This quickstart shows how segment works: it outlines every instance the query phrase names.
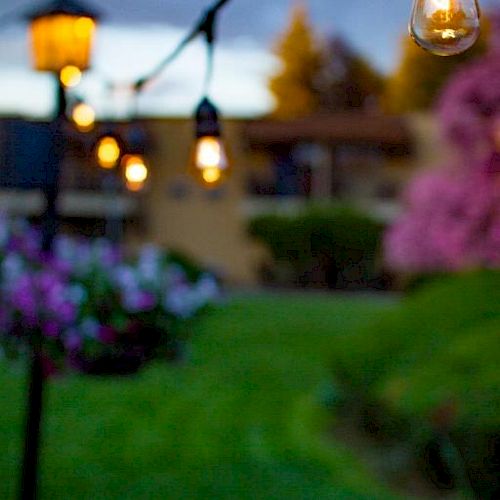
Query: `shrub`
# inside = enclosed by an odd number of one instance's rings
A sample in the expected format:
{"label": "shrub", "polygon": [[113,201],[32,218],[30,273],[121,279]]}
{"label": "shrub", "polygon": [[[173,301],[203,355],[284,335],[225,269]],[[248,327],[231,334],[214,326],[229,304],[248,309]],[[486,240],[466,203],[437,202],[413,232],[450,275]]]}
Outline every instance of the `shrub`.
{"label": "shrub", "polygon": [[[365,408],[365,414],[375,415],[378,420],[372,427],[388,430],[398,439],[408,441],[416,452],[427,448],[438,439],[440,453],[458,478],[461,468],[465,468],[475,490],[486,498],[492,498],[500,486],[493,471],[498,464],[500,441],[500,374],[497,369],[500,355],[500,271],[482,271],[447,278],[421,289],[414,295],[408,297],[400,307],[352,335],[341,338],[335,344],[334,372],[339,383],[343,385],[343,392]],[[443,442],[451,443],[444,452]]]}
{"label": "shrub", "polygon": [[297,284],[311,284],[317,281],[318,269],[321,283],[331,286],[366,286],[375,281],[378,276],[376,260],[383,229],[382,224],[355,209],[339,206],[330,207],[311,207],[294,216],[278,215],[266,215],[257,217],[251,221],[249,228],[250,235],[265,244],[273,257],[275,267],[288,267],[291,272],[291,280]]}
{"label": "shrub", "polygon": [[25,223],[9,223],[4,220],[0,222],[0,344],[9,355],[15,355],[24,350],[26,342],[34,340],[41,344],[47,373],[69,367],[96,374],[133,372],[160,350],[168,350],[178,338],[179,325],[185,320],[192,317],[217,298],[219,289],[215,280],[210,274],[197,272],[192,265],[184,269],[178,256],[171,257],[153,246],[144,246],[136,257],[126,259],[121,248],[103,239],[89,240],[61,236],[55,241],[53,253],[47,254],[41,253],[41,238],[37,231]]}

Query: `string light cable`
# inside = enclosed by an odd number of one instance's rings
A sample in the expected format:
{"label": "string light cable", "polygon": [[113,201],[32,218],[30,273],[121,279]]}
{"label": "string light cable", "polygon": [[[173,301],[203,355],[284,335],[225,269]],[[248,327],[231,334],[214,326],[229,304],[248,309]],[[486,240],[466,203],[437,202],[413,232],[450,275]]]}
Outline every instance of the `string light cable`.
{"label": "string light cable", "polygon": [[[217,16],[223,8],[229,4],[231,0],[215,0],[211,6],[206,9],[195,23],[193,27],[171,52],[166,55],[152,70],[131,84],[119,84],[106,79],[106,85],[110,90],[117,88],[132,87],[134,92],[139,93],[143,91],[146,87],[160,76],[166,68],[172,64],[184,51],[188,46],[200,36],[204,35],[208,41],[209,51],[213,53],[214,31],[214,27],[216,22]],[[23,10],[17,8],[0,15],[0,29],[5,28],[12,24],[22,16]],[[211,79],[212,56],[208,56],[209,68],[207,72],[207,81]]]}

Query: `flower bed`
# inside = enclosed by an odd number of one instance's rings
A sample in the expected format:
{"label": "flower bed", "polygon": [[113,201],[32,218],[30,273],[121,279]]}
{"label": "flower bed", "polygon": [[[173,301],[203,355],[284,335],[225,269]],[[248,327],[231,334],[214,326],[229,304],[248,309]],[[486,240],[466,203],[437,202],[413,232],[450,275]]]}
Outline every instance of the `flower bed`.
{"label": "flower bed", "polygon": [[220,290],[215,278],[210,274],[187,267],[153,246],[144,246],[135,258],[127,258],[121,248],[104,239],[92,240],[62,236],[57,239],[50,255],[41,253],[41,240],[39,232],[24,221],[9,222],[1,218],[0,223],[0,345],[9,357],[22,353],[29,338],[42,343],[47,374],[70,368],[93,374],[123,374],[137,371],[143,363],[159,354],[172,355],[172,349],[180,339],[182,322],[194,317],[218,298]]}

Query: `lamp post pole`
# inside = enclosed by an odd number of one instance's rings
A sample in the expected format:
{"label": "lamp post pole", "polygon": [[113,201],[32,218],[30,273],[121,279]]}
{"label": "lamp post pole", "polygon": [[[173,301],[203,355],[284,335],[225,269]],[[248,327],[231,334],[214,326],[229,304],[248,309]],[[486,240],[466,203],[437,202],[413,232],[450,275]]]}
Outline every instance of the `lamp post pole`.
{"label": "lamp post pole", "polygon": [[[54,117],[50,125],[52,143],[45,169],[42,187],[45,199],[45,209],[42,219],[42,250],[45,256],[50,255],[58,227],[58,201],[60,172],[65,153],[65,126],[67,106],[65,89],[61,78],[65,69],[80,73],[89,68],[94,32],[99,15],[80,0],[46,0],[45,4],[25,14],[29,23],[34,67],[38,71],[52,72],[57,78],[57,91]],[[26,412],[26,430],[24,440],[24,452],[19,495],[22,500],[33,500],[37,498],[37,489],[40,441],[45,377],[44,357],[42,332],[37,330],[30,332],[29,350],[30,354],[29,389]]]}
{"label": "lamp post pole", "polygon": [[[23,459],[20,492],[20,500],[34,500],[37,496],[38,470],[41,426],[45,375],[44,371],[41,332],[33,332],[30,338],[30,355],[29,386]],[[57,99],[55,116],[50,126],[52,133],[52,146],[49,161],[46,166],[43,189],[46,204],[42,222],[42,233],[43,251],[46,255],[51,252],[58,225],[58,213],[57,206],[59,191],[59,178],[65,150],[64,133],[64,126],[66,118],[66,95],[64,87],[57,75]]]}

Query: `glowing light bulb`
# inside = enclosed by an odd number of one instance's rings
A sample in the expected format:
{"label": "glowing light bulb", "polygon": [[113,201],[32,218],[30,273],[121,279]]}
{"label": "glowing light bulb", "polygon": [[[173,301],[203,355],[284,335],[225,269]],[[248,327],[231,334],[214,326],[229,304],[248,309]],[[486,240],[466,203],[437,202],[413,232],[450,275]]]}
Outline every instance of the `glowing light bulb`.
{"label": "glowing light bulb", "polygon": [[128,189],[135,192],[142,190],[149,175],[148,169],[142,156],[138,155],[129,155],[124,158],[125,177]]}
{"label": "glowing light bulb", "polygon": [[74,87],[78,85],[82,78],[82,71],[77,67],[73,65],[68,65],[63,68],[60,73],[60,80],[63,85],[68,88]]}
{"label": "glowing light bulb", "polygon": [[213,168],[225,169],[227,165],[227,159],[225,153],[224,148],[220,139],[216,137],[202,137],[197,142],[195,155],[196,167],[200,169]]}
{"label": "glowing light bulb", "polygon": [[96,28],[96,22],[92,18],[83,16],[75,21],[74,26],[74,33],[78,38],[83,39],[93,36],[94,32]]}
{"label": "glowing light bulb", "polygon": [[229,163],[226,151],[223,142],[220,137],[208,136],[197,138],[194,148],[192,164],[192,172],[197,180],[207,187],[215,187],[221,183],[227,176],[229,168]]}
{"label": "glowing light bulb", "polygon": [[480,12],[477,0],[414,0],[413,8],[409,27],[410,35],[419,46],[435,55],[444,56],[456,55],[464,52],[474,45],[480,34]]}
{"label": "glowing light bulb", "polygon": [[218,182],[221,178],[222,174],[220,169],[215,167],[213,168],[206,168],[202,170],[202,175],[203,179],[206,183],[210,185]]}
{"label": "glowing light bulb", "polygon": [[105,136],[100,139],[97,145],[96,150],[96,154],[99,165],[103,168],[108,169],[112,169],[116,166],[121,155],[121,150],[120,146],[118,142],[114,137],[110,136]]}
{"label": "glowing light bulb", "polygon": [[85,103],[79,103],[73,108],[72,115],[72,119],[78,129],[82,132],[87,132],[93,129],[95,122],[96,117],[94,109],[89,105]]}

